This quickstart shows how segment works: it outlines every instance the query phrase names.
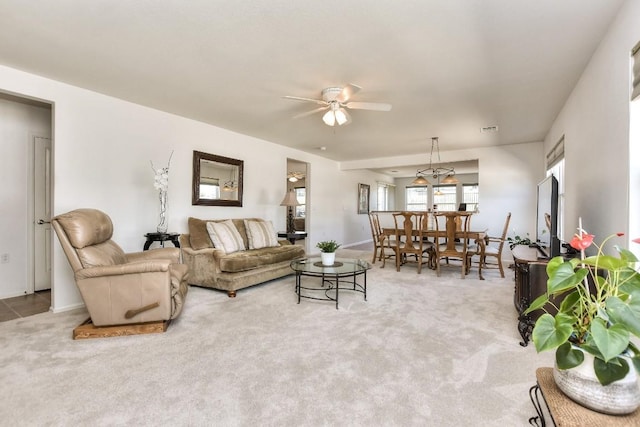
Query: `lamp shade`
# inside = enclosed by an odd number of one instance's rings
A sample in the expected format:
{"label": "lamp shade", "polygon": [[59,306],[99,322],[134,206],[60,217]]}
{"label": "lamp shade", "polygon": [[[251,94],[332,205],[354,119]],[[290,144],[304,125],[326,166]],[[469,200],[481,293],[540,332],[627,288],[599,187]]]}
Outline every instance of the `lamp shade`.
{"label": "lamp shade", "polygon": [[291,191],[288,191],[280,204],[280,206],[299,206],[300,204],[297,199],[294,190],[289,190]]}
{"label": "lamp shade", "polygon": [[431,183],[423,176],[419,176],[414,180],[413,179],[412,184],[415,185],[427,185]]}
{"label": "lamp shade", "polygon": [[459,181],[454,175],[450,174],[449,174],[440,182],[443,184],[458,184],[459,182]]}

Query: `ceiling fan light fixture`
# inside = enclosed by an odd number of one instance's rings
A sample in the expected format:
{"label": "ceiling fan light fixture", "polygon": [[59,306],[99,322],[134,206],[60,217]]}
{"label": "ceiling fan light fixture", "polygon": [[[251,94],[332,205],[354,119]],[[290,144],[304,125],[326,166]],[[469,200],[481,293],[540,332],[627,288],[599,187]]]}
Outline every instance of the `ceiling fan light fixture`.
{"label": "ceiling fan light fixture", "polygon": [[346,111],[342,108],[337,109],[334,114],[338,125],[342,125],[348,122],[348,117]]}
{"label": "ceiling fan light fixture", "polygon": [[324,114],[322,119],[325,124],[329,126],[334,126],[336,122],[336,117],[333,111],[329,110]]}

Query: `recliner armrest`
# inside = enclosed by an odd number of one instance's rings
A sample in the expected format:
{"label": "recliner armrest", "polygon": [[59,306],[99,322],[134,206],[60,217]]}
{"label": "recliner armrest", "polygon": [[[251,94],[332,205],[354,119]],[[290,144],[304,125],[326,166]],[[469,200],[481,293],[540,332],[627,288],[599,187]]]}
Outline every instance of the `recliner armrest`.
{"label": "recliner armrest", "polygon": [[158,248],[145,251],[128,253],[126,255],[128,262],[134,262],[143,261],[157,259],[168,259],[175,263],[179,263],[180,257],[180,249],[176,248]]}
{"label": "recliner armrest", "polygon": [[79,280],[99,277],[132,274],[167,271],[169,270],[169,266],[173,263],[172,260],[166,259],[159,259],[155,260],[150,260],[143,262],[135,262],[110,266],[102,266],[83,269],[76,272],[76,279]]}

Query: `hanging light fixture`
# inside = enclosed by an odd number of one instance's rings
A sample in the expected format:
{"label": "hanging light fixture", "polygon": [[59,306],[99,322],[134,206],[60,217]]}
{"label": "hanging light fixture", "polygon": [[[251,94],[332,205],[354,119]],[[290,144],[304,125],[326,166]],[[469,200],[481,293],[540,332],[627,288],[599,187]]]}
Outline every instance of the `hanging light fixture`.
{"label": "hanging light fixture", "polygon": [[238,186],[237,182],[234,178],[233,173],[233,169],[230,169],[230,179],[224,182],[222,189],[223,192],[232,192],[237,190]]}
{"label": "hanging light fixture", "polygon": [[[430,176],[438,182],[438,184],[456,184],[460,182],[455,177],[455,172],[454,168],[439,167],[440,159],[439,146],[438,137],[432,137],[429,165],[426,169],[417,170],[416,177],[412,182],[413,185],[428,185],[430,183],[426,176]],[[437,162],[434,167],[433,160],[434,149],[437,154]],[[442,176],[446,176],[445,177],[441,179]]]}
{"label": "hanging light fixture", "polygon": [[333,100],[330,104],[330,108],[323,116],[323,120],[325,124],[329,126],[333,126],[337,123],[338,125],[342,125],[346,124],[350,122],[350,117],[346,110],[340,106],[339,102]]}

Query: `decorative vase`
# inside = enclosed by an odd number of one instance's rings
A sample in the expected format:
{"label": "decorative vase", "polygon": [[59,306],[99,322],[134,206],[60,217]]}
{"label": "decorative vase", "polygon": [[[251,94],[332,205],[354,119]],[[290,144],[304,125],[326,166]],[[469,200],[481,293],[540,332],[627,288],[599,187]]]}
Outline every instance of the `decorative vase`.
{"label": "decorative vase", "polygon": [[326,266],[332,266],[335,262],[335,252],[321,252],[321,260],[323,265]]}
{"label": "decorative vase", "polygon": [[168,223],[166,209],[167,211],[168,196],[167,191],[162,191],[162,189],[159,193],[160,208],[159,215],[159,221],[157,227],[157,233],[166,233],[168,230]]}
{"label": "decorative vase", "polygon": [[585,357],[583,362],[578,366],[572,369],[562,370],[554,365],[553,376],[556,384],[566,395],[579,404],[598,412],[616,415],[622,415],[632,413],[640,406],[640,388],[638,384],[638,375],[630,359],[625,357],[630,369],[627,375],[622,379],[607,385],[602,385],[597,378],[593,366],[594,356],[583,351]]}

